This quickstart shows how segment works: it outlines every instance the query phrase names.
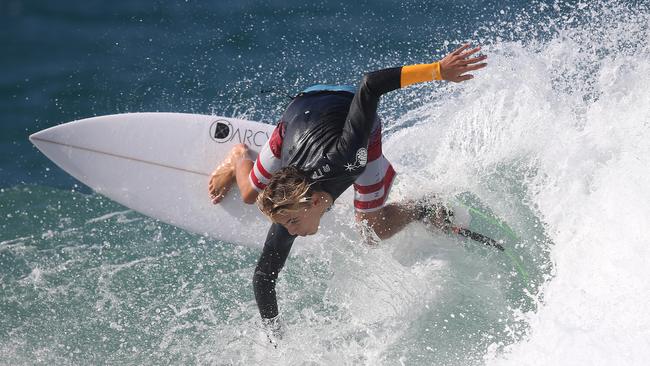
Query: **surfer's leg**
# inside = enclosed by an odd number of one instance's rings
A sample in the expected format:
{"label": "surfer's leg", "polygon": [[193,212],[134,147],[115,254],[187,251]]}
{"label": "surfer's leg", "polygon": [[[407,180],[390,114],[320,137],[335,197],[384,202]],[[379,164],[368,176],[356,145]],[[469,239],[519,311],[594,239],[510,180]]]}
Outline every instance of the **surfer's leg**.
{"label": "surfer's leg", "polygon": [[245,202],[250,203],[254,202],[255,198],[250,199],[251,191],[257,193],[250,185],[248,177],[253,166],[252,160],[250,159],[248,147],[244,144],[238,144],[233,147],[228,155],[216,169],[211,174],[208,188],[211,200],[215,204],[221,202],[236,180]]}
{"label": "surfer's leg", "polygon": [[368,162],[364,171],[356,180],[354,184],[354,195],[355,219],[360,225],[361,231],[371,242],[386,239],[394,235],[410,223],[421,218],[414,201],[385,204],[396,173],[382,152],[381,145],[381,122],[377,117],[368,147]]}
{"label": "surfer's leg", "polygon": [[364,172],[354,181],[354,192],[355,219],[360,225],[362,232],[371,242],[386,239],[398,232],[408,224],[414,220],[413,208],[405,205],[396,203],[385,205],[389,193],[395,176],[395,172],[391,164],[382,153],[381,146],[381,123],[378,118],[375,122],[375,128],[369,142],[368,153],[368,161]]}
{"label": "surfer's leg", "polygon": [[452,229],[452,221],[454,218],[454,212],[449,208],[438,202],[431,203],[421,200],[419,201],[408,201],[388,204],[375,211],[369,212],[361,212],[357,211],[355,214],[356,221],[362,225],[362,231],[367,238],[368,236],[367,228],[372,230],[379,240],[387,239],[400,231],[407,225],[415,221],[420,221],[429,227],[445,231]]}
{"label": "surfer's leg", "polygon": [[392,203],[382,207],[378,210],[371,212],[356,212],[355,217],[356,221],[361,224],[362,232],[368,236],[367,229],[372,229],[377,238],[381,240],[387,239],[400,231],[407,225],[417,219],[417,213],[414,209],[413,205],[402,203]]}
{"label": "surfer's leg", "polygon": [[412,221],[412,215],[408,214],[408,209],[396,203],[384,206],[395,176],[395,172],[391,164],[382,153],[381,140],[381,120],[376,118],[368,145],[367,164],[362,174],[354,182],[354,192],[355,219],[360,225],[363,234],[371,241],[388,238]]}

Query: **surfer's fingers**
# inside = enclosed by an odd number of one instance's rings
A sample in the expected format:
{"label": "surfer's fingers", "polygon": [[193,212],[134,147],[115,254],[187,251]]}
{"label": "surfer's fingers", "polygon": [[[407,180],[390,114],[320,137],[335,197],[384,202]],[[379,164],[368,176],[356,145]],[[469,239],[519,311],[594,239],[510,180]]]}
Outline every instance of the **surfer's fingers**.
{"label": "surfer's fingers", "polygon": [[454,55],[458,55],[464,50],[470,47],[470,45],[469,43],[465,43],[459,47],[450,54]]}
{"label": "surfer's fingers", "polygon": [[487,55],[481,55],[479,56],[463,60],[459,63],[466,65],[474,64],[475,63],[485,60],[487,57]]}
{"label": "surfer's fingers", "polygon": [[229,191],[231,187],[227,185],[226,186],[214,187],[216,188],[212,191],[210,196],[213,204],[217,204],[223,200]]}
{"label": "surfer's fingers", "polygon": [[216,194],[211,196],[213,205],[214,204],[218,204],[225,196],[225,194]]}
{"label": "surfer's fingers", "polygon": [[487,66],[487,63],[479,63],[481,64],[469,65],[465,68],[465,71],[472,71],[481,69]]}
{"label": "surfer's fingers", "polygon": [[466,81],[472,79],[473,79],[474,76],[471,74],[465,74],[457,77],[456,79],[450,81],[457,82],[461,82]]}
{"label": "surfer's fingers", "polygon": [[208,185],[208,193],[209,191],[210,195],[214,195],[215,194],[216,186],[216,182],[213,180],[211,180]]}
{"label": "surfer's fingers", "polygon": [[209,191],[209,195],[211,200],[213,204],[217,204],[218,203],[222,200],[225,195],[225,191],[224,193],[222,189],[221,193],[215,185],[211,186],[211,187]]}
{"label": "surfer's fingers", "polygon": [[[481,46],[478,46],[470,50],[460,53],[456,55],[458,58],[463,59],[463,60],[472,55],[476,53],[481,50]],[[469,47],[469,44],[468,45]]]}

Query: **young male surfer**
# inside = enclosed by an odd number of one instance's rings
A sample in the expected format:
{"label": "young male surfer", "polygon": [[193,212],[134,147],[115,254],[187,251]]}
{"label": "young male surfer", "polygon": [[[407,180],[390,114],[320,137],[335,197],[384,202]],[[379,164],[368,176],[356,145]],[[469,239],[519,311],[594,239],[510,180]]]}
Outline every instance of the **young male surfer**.
{"label": "young male surfer", "polygon": [[245,202],[251,204],[257,202],[259,208],[272,222],[253,279],[255,296],[261,316],[271,328],[277,327],[278,310],[275,287],[277,277],[285,262],[296,237],[316,234],[321,218],[333,203],[350,185],[354,185],[355,219],[374,231],[379,240],[388,238],[412,222],[418,220],[442,229],[456,229],[452,211],[440,204],[421,202],[404,202],[385,205],[395,174],[391,165],[381,152],[381,122],[377,116],[377,107],[382,94],[417,83],[438,80],[461,82],[474,78],[468,72],[486,67],[486,55],[476,55],[480,47],[472,48],[466,43],[438,62],[385,69],[365,74],[358,88],[320,85],[311,87],[298,94],[288,106],[269,140],[262,149],[256,160],[251,159],[246,145],[241,144],[234,147],[227,158],[213,172],[208,187],[212,202],[216,204],[222,200],[235,181]]}

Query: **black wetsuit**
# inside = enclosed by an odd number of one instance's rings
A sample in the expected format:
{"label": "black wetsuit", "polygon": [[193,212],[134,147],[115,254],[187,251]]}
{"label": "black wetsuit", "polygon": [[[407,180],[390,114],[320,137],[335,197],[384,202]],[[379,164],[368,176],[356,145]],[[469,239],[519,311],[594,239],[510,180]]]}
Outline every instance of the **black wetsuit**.
{"label": "black wetsuit", "polygon": [[[300,93],[289,105],[283,115],[279,127],[282,135],[282,166],[295,166],[316,181],[319,189],[331,194],[334,199],[338,198],[355,180],[365,169],[369,137],[376,117],[378,103],[381,95],[401,87],[400,82],[401,67],[372,72],[365,75],[355,94],[344,91],[319,90]],[[265,318],[272,318],[278,315],[275,282],[288,256],[296,236],[290,235],[287,229],[276,222],[269,229],[262,253],[257,264],[253,280],[255,296],[261,316]]]}

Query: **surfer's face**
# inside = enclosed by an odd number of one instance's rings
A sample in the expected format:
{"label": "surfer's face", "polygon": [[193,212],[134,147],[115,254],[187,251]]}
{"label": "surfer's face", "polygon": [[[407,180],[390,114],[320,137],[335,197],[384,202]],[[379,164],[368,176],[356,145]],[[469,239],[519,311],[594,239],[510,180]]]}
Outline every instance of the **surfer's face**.
{"label": "surfer's face", "polygon": [[291,235],[306,236],[315,234],[319,230],[320,220],[324,213],[330,206],[333,200],[330,195],[323,192],[314,192],[307,204],[302,207],[298,210],[293,212],[286,212],[281,214],[277,214],[273,217],[273,221],[281,224],[288,230]]}
{"label": "surfer's face", "polygon": [[306,236],[315,234],[318,230],[322,213],[318,207],[314,205],[309,205],[309,206],[293,213],[287,214],[280,214],[275,217],[275,221],[283,225],[288,230],[291,235]]}

